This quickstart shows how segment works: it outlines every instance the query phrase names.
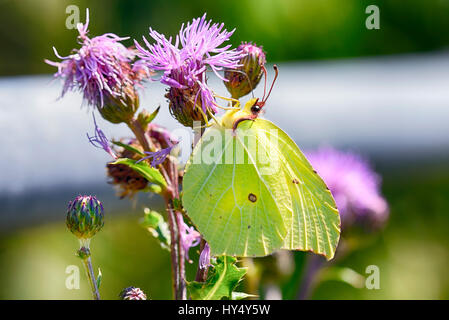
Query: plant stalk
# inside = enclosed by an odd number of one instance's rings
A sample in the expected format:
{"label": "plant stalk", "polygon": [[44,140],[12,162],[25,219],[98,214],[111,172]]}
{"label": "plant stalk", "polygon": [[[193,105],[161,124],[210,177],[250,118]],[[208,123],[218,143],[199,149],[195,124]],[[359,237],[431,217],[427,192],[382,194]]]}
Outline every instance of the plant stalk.
{"label": "plant stalk", "polygon": [[100,296],[95,276],[93,270],[91,259],[91,257],[88,257],[83,259],[83,264],[85,268],[90,285],[92,294],[94,300],[100,300]]}
{"label": "plant stalk", "polygon": [[[177,214],[174,210],[173,199],[179,197],[178,190],[178,173],[175,164],[170,164],[169,174],[163,164],[158,167],[167,182],[168,187],[164,195],[167,211],[171,242],[170,246],[172,265],[172,277],[174,296],[175,300],[185,300],[186,296],[184,262],[184,255],[182,251],[181,241],[179,233]],[[154,144],[144,131],[140,123],[136,119],[132,119],[127,124],[145,151],[149,152],[155,150]]]}

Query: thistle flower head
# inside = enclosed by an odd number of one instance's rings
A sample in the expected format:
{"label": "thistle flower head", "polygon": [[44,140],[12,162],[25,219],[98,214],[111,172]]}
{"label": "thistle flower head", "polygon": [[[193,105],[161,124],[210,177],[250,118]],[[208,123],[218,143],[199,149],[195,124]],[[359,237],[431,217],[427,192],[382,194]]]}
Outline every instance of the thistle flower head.
{"label": "thistle flower head", "polygon": [[250,42],[242,42],[242,44],[238,46],[237,50],[241,51],[241,52],[246,55],[242,58],[247,58],[256,59],[259,65],[264,65],[266,62],[266,56],[261,46],[257,46],[254,42],[254,44]]}
{"label": "thistle flower head", "polygon": [[125,121],[132,116],[138,107],[138,96],[136,92],[136,87],[149,73],[147,67],[143,68],[140,62],[132,66],[132,62],[136,56],[135,51],[125,47],[120,41],[128,39],[109,33],[92,38],[88,37],[89,14],[87,10],[86,24],[79,23],[77,27],[79,34],[78,38],[81,45],[80,49],[75,49],[69,56],[63,57],[53,48],[56,56],[63,61],[57,62],[45,60],[48,64],[59,68],[54,77],[62,78],[64,82],[61,98],[69,91],[82,91],[83,99],[87,105],[98,108],[103,117],[109,121],[116,123]]}
{"label": "thistle flower head", "polygon": [[237,68],[241,54],[238,50],[230,50],[230,45],[220,46],[231,37],[234,30],[229,32],[224,28],[224,24],[212,24],[211,20],[207,21],[205,13],[201,18],[196,19],[182,26],[174,42],[172,38],[168,39],[163,35],[151,29],[149,34],[156,42],[151,45],[144,36],[143,40],[147,48],[143,48],[136,40],[135,43],[142,59],[146,60],[150,69],[163,72],[160,81],[170,87],[166,96],[170,103],[170,111],[176,119],[186,126],[192,126],[193,121],[202,121],[209,116],[209,113],[215,114],[217,110],[213,91],[207,84],[206,70],[211,69],[220,79],[227,81],[218,73],[225,68]]}
{"label": "thistle flower head", "polygon": [[119,295],[119,297],[123,300],[147,300],[147,296],[146,295],[140,288],[136,288],[136,287],[131,286],[122,290],[122,291]]}
{"label": "thistle flower head", "polygon": [[312,165],[323,179],[331,191],[335,200],[342,219],[342,229],[355,225],[367,228],[373,230],[382,226],[388,217],[388,207],[387,203],[380,193],[380,185],[381,179],[372,169],[366,160],[362,159],[359,155],[352,153],[339,151],[331,148],[323,148],[316,151],[305,153]]}
{"label": "thistle flower head", "polygon": [[261,80],[263,73],[263,68],[266,62],[266,56],[261,47],[251,43],[244,42],[237,48],[243,55],[239,62],[240,67],[232,69],[228,68],[226,69],[224,74],[227,81],[224,82],[226,87],[231,94],[233,98],[238,99],[244,96],[254,90]]}
{"label": "thistle flower head", "polygon": [[79,196],[69,203],[67,212],[66,223],[69,230],[81,240],[91,239],[98,231],[100,231],[104,224],[104,211],[103,206],[99,200],[94,196]]}

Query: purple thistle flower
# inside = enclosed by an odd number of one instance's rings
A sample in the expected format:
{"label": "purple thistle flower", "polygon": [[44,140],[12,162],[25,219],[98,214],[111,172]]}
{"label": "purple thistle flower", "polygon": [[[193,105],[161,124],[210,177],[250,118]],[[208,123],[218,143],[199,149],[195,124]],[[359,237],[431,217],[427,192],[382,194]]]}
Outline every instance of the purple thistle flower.
{"label": "purple thistle flower", "polygon": [[209,266],[213,266],[212,265],[210,262],[210,247],[206,241],[203,249],[200,254],[199,261],[199,268],[205,270],[203,269],[207,269]]}
{"label": "purple thistle flower", "polygon": [[186,259],[190,262],[191,262],[188,255],[189,249],[196,246],[200,243],[201,239],[201,236],[199,232],[195,230],[196,229],[192,226],[189,227],[184,221],[182,217],[178,217],[179,233],[181,238],[182,246],[186,256]]}
{"label": "purple thistle flower", "polygon": [[105,114],[109,110],[102,110],[107,106],[113,106],[113,110],[118,110],[123,113],[134,113],[138,106],[138,99],[134,87],[150,74],[147,68],[143,69],[140,61],[133,68],[131,64],[136,55],[136,51],[127,48],[119,42],[128,39],[109,33],[89,39],[88,35],[89,11],[86,9],[86,24],[79,23],[77,27],[79,34],[78,38],[81,45],[81,49],[74,49],[71,55],[64,57],[59,55],[57,50],[53,47],[56,56],[63,61],[57,62],[45,60],[46,63],[59,68],[54,77],[62,78],[64,82],[61,98],[69,91],[82,91],[83,99],[89,106],[97,107],[103,116],[108,120],[115,123],[121,122],[124,115],[115,116]]}
{"label": "purple thistle flower", "polygon": [[375,229],[383,225],[388,217],[388,205],[384,198],[380,195],[380,187],[381,179],[379,175],[374,172],[367,161],[363,159],[358,155],[353,153],[339,151],[332,148],[322,148],[316,151],[307,152],[306,155],[312,165],[323,179],[331,191],[335,200],[341,216],[343,228],[356,224],[367,227],[371,229]]}
{"label": "purple thistle flower", "polygon": [[264,52],[263,51],[262,47],[258,46],[257,45],[250,42],[241,42],[243,43],[239,45],[237,49],[244,53],[246,55],[244,56],[249,56],[254,59],[257,59],[259,64],[261,65],[265,65],[266,61],[266,56]]}
{"label": "purple thistle flower", "polygon": [[117,157],[114,153],[110,145],[109,141],[104,133],[98,126],[95,118],[94,113],[92,113],[95,127],[95,135],[91,137],[87,132],[86,134],[89,141],[94,147],[101,148],[105,150],[108,153],[115,159],[117,159]]}
{"label": "purple thistle flower", "polygon": [[154,168],[163,163],[167,157],[170,153],[174,145],[165,148],[157,151],[151,152],[144,151],[146,152],[144,153],[148,155],[147,156],[140,159],[135,163],[138,163],[148,159],[152,159],[151,162],[151,166]]}
{"label": "purple thistle flower", "polygon": [[[157,42],[150,44],[145,37],[142,37],[147,49],[143,48],[136,40],[135,45],[142,59],[146,60],[149,68],[156,71],[163,71],[160,82],[178,90],[169,96],[170,102],[174,104],[184,104],[180,106],[172,106],[172,108],[185,108],[188,101],[193,104],[193,109],[200,106],[204,114],[208,116],[208,112],[216,113],[217,109],[213,91],[207,84],[206,72],[209,67],[220,79],[226,81],[218,72],[226,68],[235,68],[239,66],[238,62],[242,55],[238,50],[229,50],[230,45],[219,47],[233,35],[234,30],[229,32],[224,28],[224,24],[212,24],[212,20],[206,21],[206,13],[200,18],[195,19],[181,28],[173,45],[172,38],[167,39],[164,35],[158,33],[150,28],[149,35]],[[184,97],[180,100],[175,98],[180,95]],[[191,118],[195,117],[190,114]]]}
{"label": "purple thistle flower", "polygon": [[162,149],[152,152],[143,152],[148,155],[140,159],[135,163],[137,163],[148,159],[152,159],[151,166],[155,168],[159,165],[163,163],[170,154],[172,150],[179,142],[167,129],[154,123],[150,123],[147,130],[150,137],[154,139],[157,143],[157,146]]}

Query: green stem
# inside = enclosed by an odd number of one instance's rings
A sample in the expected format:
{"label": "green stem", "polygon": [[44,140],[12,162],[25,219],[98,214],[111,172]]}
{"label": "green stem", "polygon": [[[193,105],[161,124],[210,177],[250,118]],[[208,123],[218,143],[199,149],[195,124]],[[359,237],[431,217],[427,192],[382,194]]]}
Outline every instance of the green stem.
{"label": "green stem", "polygon": [[94,274],[92,266],[91,257],[88,257],[83,259],[83,263],[87,274],[88,279],[90,284],[93,297],[94,300],[100,300],[100,296],[99,291],[97,287],[96,279]]}
{"label": "green stem", "polygon": [[[169,226],[171,237],[171,243],[170,247],[172,264],[172,274],[174,290],[174,298],[177,300],[186,300],[185,271],[185,259],[183,249],[181,243],[181,236],[179,233],[179,215],[183,218],[181,213],[175,211],[173,204],[173,199],[179,199],[178,186],[178,171],[175,163],[170,163],[169,171],[161,164],[158,168],[166,180],[168,185],[167,189],[163,191],[166,204],[168,217]],[[155,151],[155,147],[152,141],[145,132],[138,120],[132,119],[127,124],[145,151]]]}

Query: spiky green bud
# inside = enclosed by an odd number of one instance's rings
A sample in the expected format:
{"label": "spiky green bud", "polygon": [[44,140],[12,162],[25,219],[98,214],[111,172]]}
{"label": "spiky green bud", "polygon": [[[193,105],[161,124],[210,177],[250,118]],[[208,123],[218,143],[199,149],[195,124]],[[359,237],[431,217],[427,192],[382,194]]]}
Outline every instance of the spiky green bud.
{"label": "spiky green bud", "polygon": [[[173,87],[170,88],[165,96],[169,101],[169,108],[170,112],[175,119],[183,125],[187,127],[193,127],[195,122],[199,122],[203,124],[210,119],[210,115],[200,111],[202,109],[202,105],[201,98],[198,97],[198,90],[197,86],[192,87],[194,88],[181,89]],[[212,113],[214,113],[212,109],[210,109]]]}
{"label": "spiky green bud", "polygon": [[227,80],[224,83],[226,87],[234,99],[238,99],[246,95],[256,88],[261,79],[263,72],[262,68],[266,62],[266,56],[262,49],[262,48],[250,43],[242,43],[237,49],[246,54],[239,62],[241,66],[236,69],[225,69],[224,75]]}
{"label": "spiky green bud", "polygon": [[68,208],[66,222],[68,229],[81,240],[91,239],[98,231],[100,231],[104,224],[104,210],[100,201],[93,196],[79,196],[69,203]]}
{"label": "spiky green bud", "polygon": [[98,107],[98,111],[104,119],[112,123],[118,124],[124,122],[126,123],[130,121],[139,107],[139,97],[135,89],[132,85],[128,85],[128,86],[124,88],[122,96],[104,95],[104,103],[102,107]]}

